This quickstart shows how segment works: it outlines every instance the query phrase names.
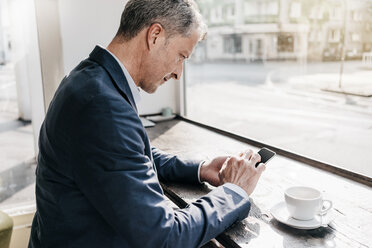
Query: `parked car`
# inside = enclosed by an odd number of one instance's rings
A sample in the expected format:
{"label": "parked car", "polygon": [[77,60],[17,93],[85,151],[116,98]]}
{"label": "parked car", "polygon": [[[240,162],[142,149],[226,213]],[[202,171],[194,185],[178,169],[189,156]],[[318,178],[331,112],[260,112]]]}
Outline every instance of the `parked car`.
{"label": "parked car", "polygon": [[340,61],[341,59],[341,52],[335,49],[325,49],[323,52],[322,56],[322,60],[325,61]]}
{"label": "parked car", "polygon": [[347,60],[361,60],[362,58],[362,53],[357,51],[356,49],[352,49],[354,50],[350,50],[346,51],[345,58]]}

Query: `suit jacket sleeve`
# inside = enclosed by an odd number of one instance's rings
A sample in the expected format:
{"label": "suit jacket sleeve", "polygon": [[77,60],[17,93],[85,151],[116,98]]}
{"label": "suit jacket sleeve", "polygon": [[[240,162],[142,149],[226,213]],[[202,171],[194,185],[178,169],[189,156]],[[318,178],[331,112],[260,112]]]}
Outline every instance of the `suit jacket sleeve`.
{"label": "suit jacket sleeve", "polygon": [[[123,247],[198,247],[215,237],[236,221],[245,218],[248,214],[250,207],[249,199],[243,197],[227,187],[221,186],[191,204],[186,209],[175,210],[167,205],[151,159],[143,153],[145,148],[144,139],[145,134],[138,117],[128,104],[124,103],[122,99],[98,95],[87,104],[76,126],[83,127],[75,132],[73,161],[77,161],[73,170],[73,176],[77,185],[94,207],[114,230],[122,236],[126,243]],[[161,176],[176,178],[180,177],[176,171],[166,173],[161,169]],[[194,169],[190,169],[190,175],[196,174]],[[161,163],[160,167],[168,166],[167,163]]]}
{"label": "suit jacket sleeve", "polygon": [[182,160],[175,156],[170,155],[164,152],[159,149],[152,147],[152,151],[154,162],[156,166],[157,170],[159,176],[162,181],[173,181],[189,183],[199,183],[198,172],[199,166],[202,161],[198,160]]}

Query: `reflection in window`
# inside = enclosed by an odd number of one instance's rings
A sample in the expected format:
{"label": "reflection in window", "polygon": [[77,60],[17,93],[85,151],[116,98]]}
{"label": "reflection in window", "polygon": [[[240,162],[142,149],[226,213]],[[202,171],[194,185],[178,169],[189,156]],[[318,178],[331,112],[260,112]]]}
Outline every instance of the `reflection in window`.
{"label": "reflection in window", "polygon": [[337,20],[335,21],[342,20],[342,12],[341,7],[333,7],[335,8],[331,8],[330,11],[330,19],[333,20]]}
{"label": "reflection in window", "polygon": [[235,6],[229,6],[227,9],[227,18],[230,18],[228,19],[234,18],[235,14]]}
{"label": "reflection in window", "polygon": [[211,19],[211,23],[219,23],[223,21],[222,9],[221,6],[217,6],[216,8],[212,8],[211,11],[211,15],[210,13]]}
{"label": "reflection in window", "polygon": [[239,3],[245,2],[243,3],[245,4],[240,4],[244,12],[244,18],[246,23],[272,23],[276,21],[279,13],[279,1],[277,0],[264,1],[260,0],[252,0],[250,1],[240,1]]}
{"label": "reflection in window", "polygon": [[335,43],[333,42],[339,42],[340,40],[341,35],[341,31],[337,29],[338,30],[332,29],[329,31],[329,42]]}
{"label": "reflection in window", "polygon": [[224,39],[224,52],[227,53],[233,54],[242,52],[242,38],[240,35],[232,34],[234,35],[225,36]]}
{"label": "reflection in window", "polygon": [[301,6],[300,2],[292,2],[291,5],[290,17],[293,18],[299,18],[301,15]]}
{"label": "reflection in window", "polygon": [[351,36],[351,40],[355,42],[360,41],[360,37],[359,33],[352,33]]}
{"label": "reflection in window", "polygon": [[[186,65],[187,109],[187,117],[279,147],[372,177],[372,169],[362,165],[372,164],[372,155],[368,155],[372,144],[372,97],[364,97],[372,94],[372,13],[372,0],[366,0],[242,0],[196,0],[209,26],[207,39],[199,44],[193,55]],[[355,155],[349,158],[343,155],[351,153]],[[337,91],[348,94],[333,93]]]}
{"label": "reflection in window", "polygon": [[34,203],[35,173],[36,160],[35,162],[34,139],[30,116],[30,100],[28,96],[28,91],[29,71],[27,59],[29,59],[28,53],[31,42],[29,36],[32,31],[28,29],[31,25],[27,25],[31,18],[29,17],[32,12],[29,8],[30,4],[25,5],[24,1],[0,1],[0,208],[2,211],[11,209],[14,206],[20,206]]}
{"label": "reflection in window", "polygon": [[293,52],[294,50],[294,39],[292,35],[284,34],[280,34],[278,37],[278,52]]}
{"label": "reflection in window", "polygon": [[359,11],[353,11],[351,12],[352,18],[352,20],[357,22],[362,21],[362,13]]}

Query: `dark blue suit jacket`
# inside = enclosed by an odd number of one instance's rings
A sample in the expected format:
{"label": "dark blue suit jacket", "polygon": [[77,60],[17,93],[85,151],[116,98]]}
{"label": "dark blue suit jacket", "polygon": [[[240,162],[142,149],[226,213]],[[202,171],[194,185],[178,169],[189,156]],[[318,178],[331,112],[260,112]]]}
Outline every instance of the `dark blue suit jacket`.
{"label": "dark blue suit jacket", "polygon": [[120,66],[115,59],[104,49],[96,47],[88,59],[81,62],[61,83],[51,103],[40,132],[38,164],[36,172],[36,189],[37,211],[33,221],[29,247],[172,247],[198,247],[223,231],[233,223],[246,217],[250,207],[249,200],[241,196],[226,186],[219,187],[182,210],[174,210],[167,205],[159,180],[198,183],[197,174],[199,161],[183,161],[151,147],[145,130],[140,121],[129,86]]}

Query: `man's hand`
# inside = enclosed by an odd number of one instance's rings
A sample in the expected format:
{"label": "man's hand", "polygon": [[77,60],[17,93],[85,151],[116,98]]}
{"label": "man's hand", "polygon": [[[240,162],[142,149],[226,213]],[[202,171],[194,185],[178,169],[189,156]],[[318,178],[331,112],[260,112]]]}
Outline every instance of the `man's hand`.
{"label": "man's hand", "polygon": [[223,156],[217,157],[210,161],[204,162],[200,169],[200,177],[201,181],[205,181],[214,186],[219,186],[225,183],[229,182],[237,185],[243,188],[249,196],[252,193],[256,185],[261,174],[265,169],[265,164],[260,164],[256,169],[255,166],[256,162],[259,162],[261,158],[260,158],[259,154],[255,153],[254,154],[252,150],[248,150],[240,153],[238,157],[236,156],[228,157],[230,156]]}
{"label": "man's hand", "polygon": [[255,164],[261,160],[261,158],[259,154],[253,152],[252,150],[248,150],[247,152],[241,153],[239,157],[231,157],[226,160],[223,165],[219,173],[219,177],[221,184],[227,183],[231,183],[235,184],[239,186],[246,191],[249,196],[253,192],[262,173],[265,169],[265,166],[262,162],[256,169]]}
{"label": "man's hand", "polygon": [[222,167],[225,162],[229,157],[227,156],[219,156],[210,161],[207,161],[203,163],[200,169],[200,179],[203,183],[204,181],[214,186],[219,186],[222,184],[219,177],[219,173]]}

